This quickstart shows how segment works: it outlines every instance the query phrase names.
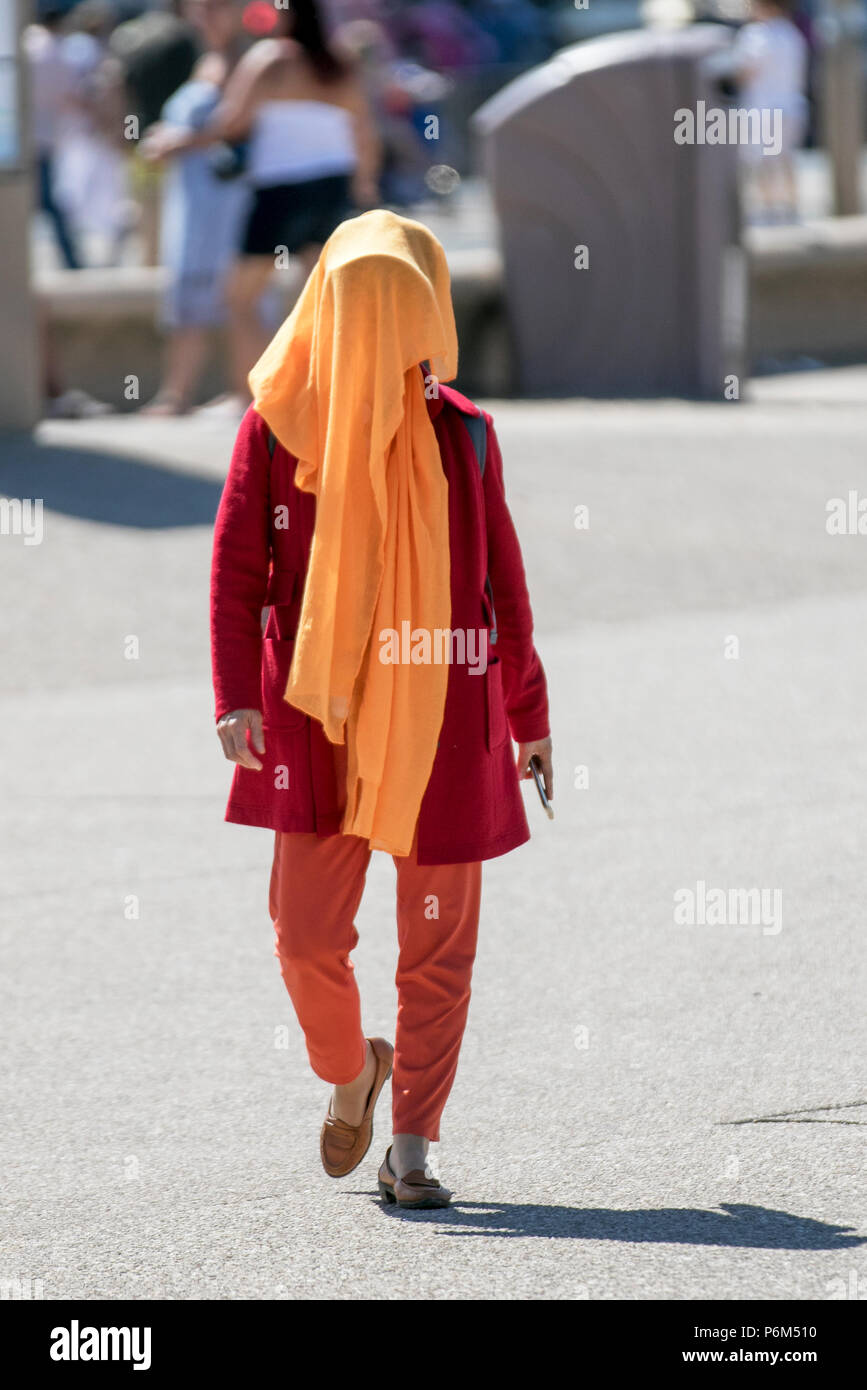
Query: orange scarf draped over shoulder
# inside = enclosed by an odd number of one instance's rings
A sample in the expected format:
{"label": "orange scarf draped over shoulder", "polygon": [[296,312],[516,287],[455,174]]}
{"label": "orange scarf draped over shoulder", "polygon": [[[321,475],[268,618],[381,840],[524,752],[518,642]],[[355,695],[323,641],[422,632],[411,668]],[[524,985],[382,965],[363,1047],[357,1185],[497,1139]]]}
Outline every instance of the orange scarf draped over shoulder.
{"label": "orange scarf draped over shoulder", "polygon": [[342,223],[325,244],[295,306],[249,376],[255,407],[278,439],[297,459],[296,485],[316,496],[315,526],[286,700],[319,721],[330,742],[347,745],[347,803],[341,831],[367,838],[371,846],[400,856],[410,853],[421,801],[431,772],[444,711],[448,664],[390,664],[382,659],[390,631],[449,629],[451,616],[448,491],[419,364],[428,360],[434,377],[449,382],[457,373],[457,341],[446,258],[442,246],[423,225],[379,209]]}

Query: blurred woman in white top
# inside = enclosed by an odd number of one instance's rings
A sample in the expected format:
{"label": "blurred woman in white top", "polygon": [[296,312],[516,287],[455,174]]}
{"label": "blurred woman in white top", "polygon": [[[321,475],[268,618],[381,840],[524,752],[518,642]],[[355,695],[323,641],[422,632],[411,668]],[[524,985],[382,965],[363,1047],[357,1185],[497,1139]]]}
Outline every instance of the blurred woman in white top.
{"label": "blurred woman in white top", "polygon": [[334,51],[325,36],[315,0],[292,0],[291,9],[276,9],[273,35],[257,42],[240,61],[225,88],[223,98],[204,130],[180,134],[157,126],[145,140],[145,154],[161,159],[178,151],[220,142],[245,147],[245,175],[253,190],[249,214],[241,238],[240,255],[230,275],[227,290],[231,322],[234,384],[243,402],[249,398],[246,376],[272,336],[260,317],[259,304],[280,256],[298,255],[306,278],[316,261],[322,244],[341,221],[377,203],[381,144],[360,78],[351,62]]}
{"label": "blurred woman in white top", "polygon": [[738,105],[745,108],[771,111],[779,125],[779,149],[777,153],[765,153],[759,141],[744,147],[741,155],[751,172],[757,201],[756,221],[787,221],[796,216],[797,200],[794,153],[804,141],[809,113],[806,95],[809,53],[807,42],[790,17],[793,6],[788,0],[752,0],[751,9],[752,20],[739,30],[734,46],[734,61],[739,84]]}

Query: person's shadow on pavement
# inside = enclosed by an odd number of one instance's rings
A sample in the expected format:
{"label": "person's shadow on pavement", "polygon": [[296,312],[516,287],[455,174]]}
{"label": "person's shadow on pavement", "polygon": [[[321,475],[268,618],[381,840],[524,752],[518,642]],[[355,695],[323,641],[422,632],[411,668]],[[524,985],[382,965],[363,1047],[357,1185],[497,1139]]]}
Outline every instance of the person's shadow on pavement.
{"label": "person's shadow on pavement", "polygon": [[409,1219],[441,1222],[451,1235],[593,1240],[728,1247],[735,1248],[807,1250],[843,1250],[867,1244],[867,1237],[849,1233],[856,1228],[837,1225],[768,1208],[743,1204],[721,1203],[718,1210],[675,1208],[624,1210],[521,1204],[458,1201],[441,1210],[416,1211],[383,1205],[383,1214],[392,1219]]}
{"label": "person's shadow on pavement", "polygon": [[0,436],[0,494],[10,497],[42,498],[45,509],[69,516],[117,526],[152,529],[213,525],[223,484],[189,471],[114,453],[43,444],[27,436]]}

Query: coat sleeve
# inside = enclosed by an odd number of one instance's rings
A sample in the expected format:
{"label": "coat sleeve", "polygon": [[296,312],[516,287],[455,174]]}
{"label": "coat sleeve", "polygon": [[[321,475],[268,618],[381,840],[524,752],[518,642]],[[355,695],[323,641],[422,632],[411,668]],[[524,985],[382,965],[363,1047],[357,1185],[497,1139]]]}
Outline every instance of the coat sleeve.
{"label": "coat sleeve", "polygon": [[263,420],[250,408],[241,423],[216,518],[211,570],[210,615],[212,671],[216,720],[233,709],[261,707],[262,614],[270,567],[270,526],[269,509],[270,459],[267,443],[268,430]]}
{"label": "coat sleeve", "polygon": [[491,417],[484,411],[488,429],[487,456],[483,483],[485,499],[489,575],[496,615],[498,637],[494,650],[502,662],[505,700],[511,735],[515,742],[526,743],[544,739],[550,734],[546,677],[533,642],[533,621],[520,545],[506,500],[501,453]]}

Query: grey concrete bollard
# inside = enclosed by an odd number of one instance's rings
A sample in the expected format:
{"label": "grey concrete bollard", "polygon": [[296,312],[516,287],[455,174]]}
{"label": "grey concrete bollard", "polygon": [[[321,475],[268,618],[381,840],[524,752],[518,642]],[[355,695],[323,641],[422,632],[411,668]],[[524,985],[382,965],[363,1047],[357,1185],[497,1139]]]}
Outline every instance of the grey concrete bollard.
{"label": "grey concrete bollard", "polygon": [[[737,148],[731,143],[705,143],[704,112],[728,108],[711,68],[731,36],[718,25],[701,25],[678,31],[638,31],[578,43],[505,87],[475,113],[473,123],[498,214],[517,391],[529,395],[732,397],[731,381],[743,372],[746,330],[746,265],[741,249],[737,189]],[[676,143],[677,111],[695,112],[694,143]]]}

